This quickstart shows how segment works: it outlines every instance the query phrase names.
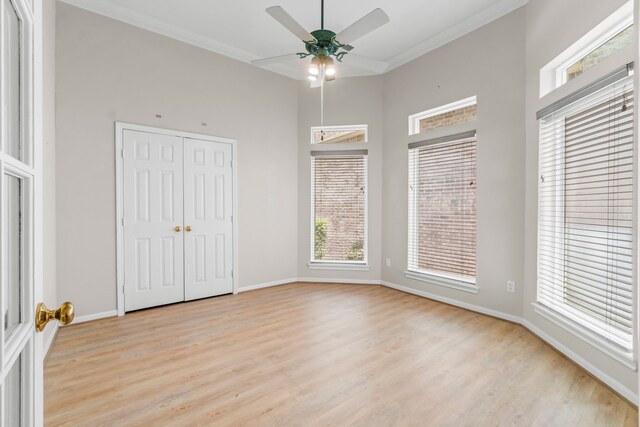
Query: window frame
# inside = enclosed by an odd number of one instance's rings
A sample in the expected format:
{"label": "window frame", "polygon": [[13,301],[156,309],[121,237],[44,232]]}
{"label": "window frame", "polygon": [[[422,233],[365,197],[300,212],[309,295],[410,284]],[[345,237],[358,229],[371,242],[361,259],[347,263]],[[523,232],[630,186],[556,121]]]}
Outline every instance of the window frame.
{"label": "window frame", "polygon": [[[541,98],[555,91],[569,82],[566,71],[569,67],[582,58],[597,49],[605,43],[630,26],[634,24],[633,1],[628,1],[599,24],[571,45],[569,47],[540,69],[539,76],[539,97]],[[632,48],[632,46],[621,49],[610,56],[614,56],[623,51]],[[570,81],[574,81],[582,76],[578,76]]]}
{"label": "window frame", "polygon": [[[311,171],[310,176],[310,231],[309,262],[307,265],[309,269],[328,270],[369,271],[369,263],[368,236],[369,232],[368,225],[369,180],[368,175],[368,149],[355,149],[357,150],[342,149],[340,150],[324,150],[312,151],[310,154]],[[363,244],[364,258],[362,261],[336,260],[315,260],[315,184],[316,180],[315,167],[315,157],[332,158],[348,157],[361,156],[364,162],[364,185],[365,189],[364,200],[364,229]]]}
{"label": "window frame", "polygon": [[420,134],[420,122],[425,119],[450,112],[475,105],[477,106],[477,95],[473,96],[456,101],[441,106],[417,113],[413,114],[408,117],[408,135],[410,136]]}
{"label": "window frame", "polygon": [[[631,352],[625,351],[621,346],[605,336],[599,330],[606,326],[604,321],[597,319],[585,320],[587,315],[569,304],[559,304],[551,307],[540,300],[540,287],[537,278],[536,283],[536,298],[532,305],[537,314],[574,335],[630,369],[637,370],[638,351],[637,344],[638,331],[637,322],[632,322]],[[566,117],[570,114],[576,114],[570,109],[573,104],[580,102],[602,89],[611,85],[624,85],[627,80],[634,86],[633,63],[626,66],[628,75],[615,82],[608,81],[623,71],[619,71],[586,86],[578,91],[539,111],[537,115],[540,121],[538,132],[538,153],[541,147],[540,132],[542,132],[542,120],[557,111],[566,110],[562,117]],[[633,223],[632,235],[634,239],[633,248],[637,247],[638,235],[638,219],[637,182],[634,182]],[[556,212],[559,217],[564,217],[565,201],[563,184],[559,180],[556,198],[557,207]],[[563,125],[555,130],[556,147],[556,151],[563,152],[564,148],[565,129]],[[563,293],[567,284],[562,279],[555,279],[552,287]],[[632,257],[632,266],[633,276],[637,277],[638,260],[636,252]],[[632,308],[635,318],[637,318],[637,289],[632,297]],[[537,204],[537,232],[539,241],[540,225],[540,200]],[[538,240],[536,254],[536,268],[539,269],[540,245]],[[633,170],[635,176],[638,172],[637,152],[634,156]],[[564,253],[564,239],[560,239],[558,251]],[[537,185],[539,191],[541,173],[538,168]],[[565,172],[563,168],[557,171],[563,176]],[[638,106],[634,100],[634,110]],[[564,229],[559,234],[566,233]],[[588,322],[594,323],[591,327]],[[634,140],[638,138],[635,134]]]}
{"label": "window frame", "polygon": [[[362,125],[349,125],[327,126],[314,126],[310,128],[310,144],[313,146],[326,146],[337,147],[343,144],[368,144],[368,125],[364,124]],[[345,132],[364,131],[365,138],[364,141],[354,142],[321,143],[314,142],[314,134],[320,131]]]}
{"label": "window frame", "polygon": [[[20,158],[13,157],[5,151],[5,147],[0,148],[8,157],[9,162],[15,161],[15,165],[23,165],[33,169],[34,165],[34,121],[33,117],[34,105],[34,99],[33,70],[34,66],[33,49],[33,13],[30,8],[30,4],[23,0],[9,0],[15,11],[19,20],[20,28],[19,37],[20,41],[19,54],[20,61],[19,68],[19,101],[20,105],[19,116],[20,125],[18,130],[20,141]],[[6,119],[3,115],[2,132],[5,132]],[[0,76],[2,85],[7,84],[5,76]],[[1,58],[4,64],[5,58]]]}
{"label": "window frame", "polygon": [[[418,194],[416,190],[413,194],[408,196],[407,253],[407,268],[404,273],[406,278],[425,282],[444,287],[458,290],[473,294],[477,294],[480,288],[477,284],[477,268],[476,275],[473,279],[463,276],[443,272],[427,270],[422,270],[414,268],[410,265],[411,253],[411,247],[417,247],[417,239],[417,228],[415,224],[418,220],[417,204]],[[448,144],[457,142],[461,143],[473,140],[476,144],[476,180],[475,187],[477,204],[477,146],[478,140],[477,131],[473,130],[468,132],[453,134],[420,142],[420,146],[436,146],[442,144]],[[412,160],[417,161],[417,159],[412,159],[411,150],[420,148],[410,143],[408,151],[408,190],[411,191],[411,186],[415,185],[416,176],[412,176],[412,171],[418,170],[412,164]],[[476,258],[477,256],[477,243],[476,245]],[[477,207],[476,209],[476,221],[477,219]],[[476,230],[476,240],[477,238],[477,228]]]}
{"label": "window frame", "polygon": [[580,60],[594,52],[598,49],[634,24],[633,20],[633,16],[628,16],[623,20],[618,22],[603,32],[593,36],[589,43],[581,49],[558,65],[556,69],[556,87],[560,87],[568,82],[568,69]]}

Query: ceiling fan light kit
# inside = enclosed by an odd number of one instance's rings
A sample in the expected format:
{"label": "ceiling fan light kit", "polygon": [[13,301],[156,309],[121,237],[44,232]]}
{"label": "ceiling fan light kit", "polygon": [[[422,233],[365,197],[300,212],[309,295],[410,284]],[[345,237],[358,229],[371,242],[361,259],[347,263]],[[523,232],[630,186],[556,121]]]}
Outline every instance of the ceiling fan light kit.
{"label": "ceiling fan light kit", "polygon": [[[308,78],[312,83],[312,87],[322,86],[325,81],[335,80],[336,71],[335,61],[339,62],[354,49],[351,43],[387,23],[389,19],[385,12],[380,9],[375,9],[337,34],[324,28],[324,0],[321,0],[321,28],[309,33],[280,6],[267,7],[266,12],[297,37],[304,42],[306,52],[302,52],[258,60],[252,62],[257,65],[268,65],[288,60],[293,56],[297,56],[301,59],[313,56],[308,69]],[[367,69],[376,72],[380,72],[389,64],[373,59],[349,55],[348,58],[353,57],[353,65],[359,68]]]}
{"label": "ceiling fan light kit", "polygon": [[311,64],[309,68],[309,74],[315,76],[319,75],[319,72],[322,62],[319,57],[314,57],[311,62]]}
{"label": "ceiling fan light kit", "polygon": [[315,56],[312,60],[308,70],[308,74],[309,80],[314,81],[319,80],[321,76],[325,81],[335,80],[330,78],[335,76],[336,70],[333,59],[328,56]]}

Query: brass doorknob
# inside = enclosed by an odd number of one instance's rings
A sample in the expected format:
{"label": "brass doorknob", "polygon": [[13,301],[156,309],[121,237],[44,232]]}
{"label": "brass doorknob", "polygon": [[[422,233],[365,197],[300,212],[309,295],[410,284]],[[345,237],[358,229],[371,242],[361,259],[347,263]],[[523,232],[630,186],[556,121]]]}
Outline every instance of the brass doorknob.
{"label": "brass doorknob", "polygon": [[39,303],[36,309],[36,317],[35,321],[36,331],[39,332],[43,331],[48,322],[53,319],[57,320],[63,325],[68,325],[73,321],[75,314],[73,304],[69,302],[65,302],[56,310],[49,310],[44,303]]}
{"label": "brass doorknob", "polygon": [[192,231],[192,227],[190,226],[186,226],[185,230],[188,232],[191,232]]}
{"label": "brass doorknob", "polygon": [[175,229],[176,232],[181,232],[182,230],[181,226],[176,226]]}

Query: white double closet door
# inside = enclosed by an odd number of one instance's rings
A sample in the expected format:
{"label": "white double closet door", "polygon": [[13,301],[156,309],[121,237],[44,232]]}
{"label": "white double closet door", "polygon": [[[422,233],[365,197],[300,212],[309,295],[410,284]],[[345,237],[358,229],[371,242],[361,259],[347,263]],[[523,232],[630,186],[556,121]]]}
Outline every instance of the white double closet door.
{"label": "white double closet door", "polygon": [[125,311],[230,293],[233,289],[232,269],[233,263],[232,188],[232,144],[129,130],[123,130],[123,185],[124,287]]}

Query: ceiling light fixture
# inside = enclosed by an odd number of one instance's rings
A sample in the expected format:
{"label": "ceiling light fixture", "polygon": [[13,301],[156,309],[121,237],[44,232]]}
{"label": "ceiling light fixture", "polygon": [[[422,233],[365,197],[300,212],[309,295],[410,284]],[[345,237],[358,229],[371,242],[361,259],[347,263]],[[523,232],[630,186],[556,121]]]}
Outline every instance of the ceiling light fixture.
{"label": "ceiling light fixture", "polygon": [[380,9],[375,9],[354,23],[337,34],[324,28],[324,0],[321,0],[320,29],[309,33],[280,6],[267,7],[266,12],[297,37],[304,42],[305,52],[251,61],[255,64],[263,66],[285,61],[296,56],[302,59],[310,56],[314,57],[308,69],[309,76],[319,76],[312,80],[312,87],[320,87],[324,81],[330,81],[335,79],[336,71],[333,57],[340,63],[345,55],[354,66],[379,72],[387,68],[388,64],[384,62],[369,58],[365,58],[349,53],[354,49],[351,43],[389,22],[389,17]]}
{"label": "ceiling light fixture", "polygon": [[329,57],[325,57],[324,59],[325,71],[325,75],[328,76],[333,76],[337,73],[335,68],[333,59]]}
{"label": "ceiling light fixture", "polygon": [[330,81],[335,80],[336,70],[333,59],[327,56],[315,56],[312,60],[308,70],[308,78],[313,82],[317,82]]}
{"label": "ceiling light fixture", "polygon": [[314,57],[311,62],[311,64],[309,68],[309,74],[312,75],[316,76],[319,74],[322,63],[321,59],[318,57]]}

